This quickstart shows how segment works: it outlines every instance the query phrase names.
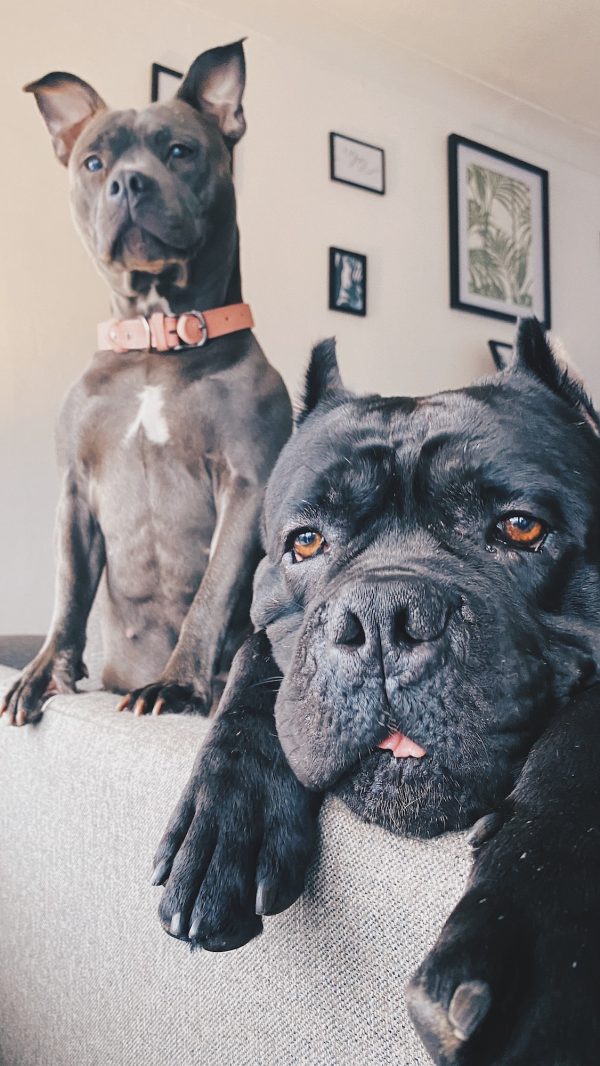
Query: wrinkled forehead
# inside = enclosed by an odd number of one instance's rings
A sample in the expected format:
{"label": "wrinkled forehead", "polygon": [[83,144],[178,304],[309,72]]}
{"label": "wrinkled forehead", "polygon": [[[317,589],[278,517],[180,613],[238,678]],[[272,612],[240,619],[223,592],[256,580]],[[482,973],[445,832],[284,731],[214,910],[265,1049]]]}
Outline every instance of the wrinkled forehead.
{"label": "wrinkled forehead", "polygon": [[268,533],[284,527],[296,515],[305,514],[307,521],[322,510],[342,510],[349,519],[363,517],[411,494],[416,503],[433,493],[471,490],[510,501],[519,498],[557,508],[561,487],[571,481],[570,469],[575,459],[568,423],[550,395],[545,409],[545,390],[529,395],[492,385],[420,398],[380,399],[350,401],[305,423],[283,452],[270,484],[265,512]]}
{"label": "wrinkled forehead", "polygon": [[108,151],[114,156],[121,156],[130,148],[144,145],[151,149],[156,149],[179,138],[192,137],[207,147],[219,139],[214,124],[184,102],[175,99],[164,103],[154,103],[140,110],[112,110],[100,112],[86,127],[78,147],[85,145],[86,151],[99,152]]}

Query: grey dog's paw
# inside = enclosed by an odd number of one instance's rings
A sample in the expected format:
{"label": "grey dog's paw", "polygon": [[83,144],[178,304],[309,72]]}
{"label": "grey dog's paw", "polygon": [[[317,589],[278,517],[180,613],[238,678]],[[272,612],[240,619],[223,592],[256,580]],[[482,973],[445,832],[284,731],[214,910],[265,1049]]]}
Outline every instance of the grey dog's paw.
{"label": "grey dog's paw", "polygon": [[51,655],[38,655],[22,672],[11,687],[0,701],[0,717],[5,716],[9,724],[19,726],[40,721],[45,701],[58,693],[74,693],[76,689],[76,682],[80,677],[87,676],[87,669],[81,660],[73,670],[62,657],[60,662]]}
{"label": "grey dog's paw", "polygon": [[164,679],[133,690],[125,695],[117,705],[118,711],[131,710],[136,717],[151,713],[155,716],[164,713],[174,713],[193,712],[207,715],[210,711],[212,703],[212,694],[208,686],[192,684],[182,684]]}

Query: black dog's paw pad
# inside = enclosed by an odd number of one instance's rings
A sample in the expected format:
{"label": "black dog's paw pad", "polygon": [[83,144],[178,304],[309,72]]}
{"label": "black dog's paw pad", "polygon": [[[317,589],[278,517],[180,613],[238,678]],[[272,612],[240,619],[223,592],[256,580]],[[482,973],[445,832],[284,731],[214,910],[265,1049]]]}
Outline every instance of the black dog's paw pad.
{"label": "black dog's paw pad", "polygon": [[213,952],[220,952],[232,950],[242,947],[262,933],[263,927],[261,919],[257,916],[244,923],[239,927],[226,932],[216,932],[202,937],[198,942],[205,950]]}
{"label": "black dog's paw pad", "polygon": [[193,946],[198,946],[210,951],[217,952],[232,950],[242,946],[262,932],[263,927],[261,917],[254,915],[248,915],[244,916],[232,908],[222,913],[216,913],[211,915],[201,914],[193,918],[189,933],[189,938]]}
{"label": "black dog's paw pad", "polygon": [[487,1015],[491,1007],[492,997],[490,986],[485,981],[473,980],[459,984],[453,995],[448,1010],[448,1018],[455,1034],[461,1041],[467,1041],[473,1034]]}

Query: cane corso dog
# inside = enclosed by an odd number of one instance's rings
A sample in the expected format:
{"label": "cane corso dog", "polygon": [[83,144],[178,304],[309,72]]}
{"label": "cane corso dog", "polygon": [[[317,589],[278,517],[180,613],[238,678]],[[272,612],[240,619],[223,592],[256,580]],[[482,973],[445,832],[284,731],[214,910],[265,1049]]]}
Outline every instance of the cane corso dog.
{"label": "cane corso dog", "polygon": [[216,722],[156,854],[153,882],[165,885],[160,907],[161,922],[172,935],[214,951],[240,946],[261,931],[262,915],[279,912],[299,895],[313,846],[316,809],[323,790],[334,790],[361,817],[395,832],[427,837],[474,824],[475,861],[469,889],[407,992],[413,1018],[436,1063],[578,1066],[596,1061],[600,1027],[594,998],[600,979],[600,515],[598,418],[581,385],[561,366],[537,321],[528,318],[520,327],[513,365],[469,388],[422,398],[357,397],[343,387],[331,343],[314,350],[297,431],[279,457],[266,493],[263,533],[266,554],[255,575],[252,615],[256,631],[237,654]]}
{"label": "cane corso dog", "polygon": [[259,519],[266,480],[291,429],[291,408],[285,387],[253,337],[250,309],[242,303],[235,199],[231,167],[233,147],[246,130],[242,101],[246,72],[242,41],[201,54],[191,66],[174,100],[137,110],[110,111],[91,87],[71,74],[52,73],[25,88],[35,96],[60,161],[68,167],[74,222],[99,270],[111,288],[114,318],[99,329],[101,349],[69,394],[59,421],[59,454],[64,474],[57,529],[57,586],[54,615],[47,641],[7,696],[3,709],[18,726],[39,716],[44,699],[53,691],[72,691],[85,670],[82,663],[87,619],[101,578],[105,687],[127,694],[121,704],[141,713],[147,710],[211,709],[214,677],[227,667],[248,631],[252,575],[259,557]]}

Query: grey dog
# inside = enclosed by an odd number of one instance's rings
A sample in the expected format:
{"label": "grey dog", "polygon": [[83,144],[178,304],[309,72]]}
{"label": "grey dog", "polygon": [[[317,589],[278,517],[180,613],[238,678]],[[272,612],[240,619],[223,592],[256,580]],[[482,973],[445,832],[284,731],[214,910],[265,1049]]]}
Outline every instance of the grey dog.
{"label": "grey dog", "polygon": [[[82,660],[88,616],[103,574],[101,615],[105,658],[103,684],[128,696],[121,702],[141,713],[147,710],[211,709],[215,676],[227,666],[247,630],[252,575],[259,557],[259,516],[267,477],[291,429],[291,409],[286,389],[247,327],[198,345],[180,337],[177,348],[158,352],[142,342],[137,350],[101,350],[69,393],[59,420],[58,443],[63,479],[57,526],[57,582],[54,615],[46,642],[8,694],[1,709],[17,725],[38,718],[45,698],[54,691],[72,691],[85,670]],[[240,303],[239,245],[231,164],[233,147],[246,130],[241,100],[246,79],[242,41],[201,54],[192,64],[174,100],[136,110],[110,111],[92,88],[74,75],[54,72],[29,85],[48,128],[59,160],[68,168],[73,215],[81,237],[111,289],[113,315],[149,332],[148,315],[201,322],[200,340],[206,340],[205,320],[198,313]]]}
{"label": "grey dog", "polygon": [[600,420],[579,382],[558,363],[538,323],[527,319],[520,328],[514,360],[502,373],[464,389],[420,398],[355,396],[342,384],[332,344],[314,353],[297,431],[281,453],[267,488],[263,522],[265,556],[256,571],[252,615],[257,631],[237,654],[217,719],[157,852],[154,882],[164,884],[160,920],[170,934],[213,951],[236,948],[262,931],[262,916],[284,909],[299,895],[313,847],[319,793],[332,789],[363,818],[397,832],[426,837],[479,822],[474,835],[480,846],[467,893],[409,988],[411,1014],[435,1061],[446,1066],[581,1066],[597,1062],[600,1030],[596,1001],[600,970],[600,493]]}

